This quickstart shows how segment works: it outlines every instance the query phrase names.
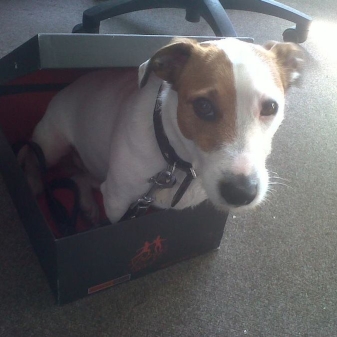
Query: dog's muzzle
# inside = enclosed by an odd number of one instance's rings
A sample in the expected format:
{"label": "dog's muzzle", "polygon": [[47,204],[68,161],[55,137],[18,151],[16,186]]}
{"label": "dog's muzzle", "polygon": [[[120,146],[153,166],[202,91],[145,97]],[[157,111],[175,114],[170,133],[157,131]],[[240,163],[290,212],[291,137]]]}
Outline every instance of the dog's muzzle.
{"label": "dog's muzzle", "polygon": [[258,191],[258,181],[256,175],[246,176],[241,174],[239,175],[229,175],[224,178],[219,184],[220,195],[221,195],[228,205],[232,206],[237,207],[248,205],[256,198]]}

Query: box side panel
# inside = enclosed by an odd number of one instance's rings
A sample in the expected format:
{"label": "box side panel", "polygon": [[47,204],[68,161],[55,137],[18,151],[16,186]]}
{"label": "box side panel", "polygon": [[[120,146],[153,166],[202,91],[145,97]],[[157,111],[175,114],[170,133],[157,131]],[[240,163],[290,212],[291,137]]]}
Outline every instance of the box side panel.
{"label": "box side panel", "polygon": [[39,48],[37,35],[10,53],[3,57],[0,61],[0,84],[3,84],[13,79],[30,73],[39,69],[40,65]]}
{"label": "box side panel", "polygon": [[101,289],[106,288],[127,280],[136,278],[186,259],[205,253],[218,247],[222,237],[227,214],[220,213],[207,203],[203,203],[192,210],[188,209],[182,211],[166,210],[155,213],[133,220],[120,223],[116,225],[110,225],[88,232],[58,240],[59,273],[59,304],[63,304],[87,295]]}
{"label": "box side panel", "polygon": [[[39,34],[39,40],[41,63],[41,68],[51,68],[56,69],[67,68],[94,68],[117,67],[137,67],[148,59],[159,49],[170,42],[174,36],[164,35],[122,35],[100,34]],[[219,38],[213,37],[191,37],[201,41],[210,40]]]}
{"label": "box side panel", "polygon": [[37,204],[31,192],[22,170],[17,163],[16,158],[2,131],[0,129],[0,172],[4,179],[6,186],[28,235],[42,266],[46,273],[52,288],[55,293],[57,287],[56,283],[57,277],[56,252],[54,238],[49,229]]}
{"label": "box side panel", "polygon": [[[4,57],[0,61],[0,85],[9,81],[30,73],[39,69],[64,69],[120,67],[137,67],[152,56],[157,50],[171,41],[174,36],[168,35],[139,35],[107,34],[38,34],[28,41]],[[223,37],[216,37],[184,36],[201,41],[223,39]],[[242,40],[248,40],[245,38],[238,38]]]}

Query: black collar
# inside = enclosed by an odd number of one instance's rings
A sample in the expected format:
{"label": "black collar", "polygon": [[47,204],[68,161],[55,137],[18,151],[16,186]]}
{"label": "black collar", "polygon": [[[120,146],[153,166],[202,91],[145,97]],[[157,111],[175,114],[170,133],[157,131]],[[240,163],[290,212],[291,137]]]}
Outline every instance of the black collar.
{"label": "black collar", "polygon": [[178,189],[172,201],[171,206],[174,207],[180,200],[186,191],[190,184],[193,179],[196,178],[196,174],[191,163],[187,162],[180,158],[170,143],[165,132],[162,121],[162,113],[161,115],[162,107],[161,95],[162,91],[162,86],[161,84],[157,97],[153,115],[153,120],[155,133],[158,145],[165,160],[171,168],[181,170],[186,173],[186,177]]}

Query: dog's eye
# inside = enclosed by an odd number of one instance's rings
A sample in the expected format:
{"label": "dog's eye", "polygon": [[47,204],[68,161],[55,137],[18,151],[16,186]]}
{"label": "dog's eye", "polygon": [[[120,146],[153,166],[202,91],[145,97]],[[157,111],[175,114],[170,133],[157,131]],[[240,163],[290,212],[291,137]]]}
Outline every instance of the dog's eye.
{"label": "dog's eye", "polygon": [[197,98],[193,103],[193,107],[196,115],[200,118],[206,121],[212,121],[215,119],[216,115],[212,104],[208,99],[202,98]]}
{"label": "dog's eye", "polygon": [[261,116],[269,116],[274,115],[277,113],[278,109],[278,103],[273,100],[266,100],[262,105]]}

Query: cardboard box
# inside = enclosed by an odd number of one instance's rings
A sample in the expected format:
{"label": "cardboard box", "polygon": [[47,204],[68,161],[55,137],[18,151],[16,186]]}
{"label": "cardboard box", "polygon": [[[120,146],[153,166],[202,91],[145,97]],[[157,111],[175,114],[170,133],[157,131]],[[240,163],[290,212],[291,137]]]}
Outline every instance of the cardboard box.
{"label": "cardboard box", "polygon": [[[63,304],[126,281],[131,280],[175,263],[218,248],[222,237],[227,215],[216,211],[210,203],[205,202],[195,208],[181,211],[169,210],[160,210],[139,218],[84,231],[67,237],[58,237],[47,220],[48,218],[32,195],[21,169],[18,165],[11,146],[22,139],[28,139],[34,127],[42,116],[49,101],[56,92],[84,73],[99,68],[111,68],[136,67],[150,57],[158,49],[169,42],[172,36],[141,36],[70,34],[39,34],[0,60],[0,123],[2,130],[0,134],[0,171],[3,176],[10,195],[52,288],[58,304]],[[211,38],[196,38],[202,40]]]}

